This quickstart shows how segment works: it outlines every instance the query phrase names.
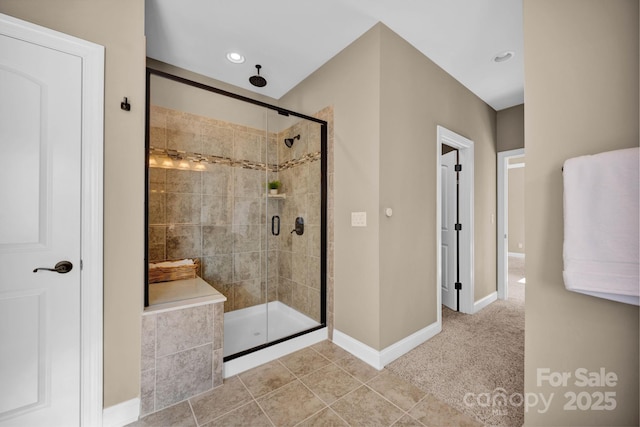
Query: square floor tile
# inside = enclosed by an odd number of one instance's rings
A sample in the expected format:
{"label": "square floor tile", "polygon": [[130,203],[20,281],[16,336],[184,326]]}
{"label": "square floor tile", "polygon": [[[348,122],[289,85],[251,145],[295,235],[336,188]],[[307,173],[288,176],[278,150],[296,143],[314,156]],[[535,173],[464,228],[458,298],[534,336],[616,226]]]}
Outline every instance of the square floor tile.
{"label": "square floor tile", "polygon": [[300,379],[308,388],[322,399],[325,403],[330,404],[334,402],[341,397],[361,386],[362,382],[358,380],[334,364],[332,363]]}
{"label": "square floor tile", "polygon": [[232,411],[202,426],[205,427],[249,427],[272,427],[272,424],[264,413],[256,403],[253,401]]}
{"label": "square floor tile", "polygon": [[393,424],[393,427],[423,427],[423,425],[419,422],[408,415],[404,415],[400,420]]}
{"label": "square floor tile", "polygon": [[349,354],[345,357],[339,359],[334,362],[340,367],[345,370],[350,374],[355,377],[361,381],[365,382],[369,380],[378,375],[381,372],[372,367],[354,356]]}
{"label": "square floor tile", "polygon": [[258,403],[271,420],[277,426],[292,426],[304,420],[327,406],[298,380],[284,386],[270,394],[258,399]]}
{"label": "square floor tile", "polygon": [[367,382],[368,386],[405,411],[409,410],[427,394],[412,384],[386,370],[380,374]]}
{"label": "square floor tile", "polygon": [[283,357],[280,360],[284,365],[296,375],[300,377],[328,365],[330,361],[311,348],[306,348]]}
{"label": "square floor tile", "polygon": [[273,391],[289,383],[295,379],[294,375],[277,360],[252,369],[240,374],[239,377],[253,396],[255,398],[259,397],[265,394]]}
{"label": "square floor tile", "polygon": [[446,427],[454,425],[461,427],[481,427],[482,425],[468,416],[460,412],[436,398],[429,393],[425,398],[416,405],[409,413],[411,416],[425,425],[436,427]]}
{"label": "square floor tile", "polygon": [[390,426],[404,415],[402,411],[366,386],[363,386],[348,394],[330,406],[334,411],[349,424],[353,426]]}
{"label": "square floor tile", "polygon": [[296,426],[299,427],[349,427],[347,423],[343,420],[333,411],[329,408],[326,408]]}
{"label": "square floor tile", "polygon": [[210,391],[191,398],[190,402],[199,425],[204,424],[252,400],[251,395],[238,377],[233,377],[224,381],[223,385],[216,388]]}
{"label": "square floor tile", "polygon": [[334,361],[341,358],[345,357],[350,354],[345,350],[330,341],[326,340],[312,346],[312,348],[328,359]]}

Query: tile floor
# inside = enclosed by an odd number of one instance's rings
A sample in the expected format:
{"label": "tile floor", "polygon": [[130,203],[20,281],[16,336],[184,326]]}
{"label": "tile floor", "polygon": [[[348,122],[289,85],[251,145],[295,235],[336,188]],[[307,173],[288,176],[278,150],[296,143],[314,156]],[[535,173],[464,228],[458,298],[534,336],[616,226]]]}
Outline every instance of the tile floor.
{"label": "tile floor", "polygon": [[327,340],[227,379],[222,386],[145,417],[128,426],[132,427],[197,426],[248,426],[252,427],[269,426],[463,426],[482,426],[478,422],[461,413],[386,370],[378,371]]}

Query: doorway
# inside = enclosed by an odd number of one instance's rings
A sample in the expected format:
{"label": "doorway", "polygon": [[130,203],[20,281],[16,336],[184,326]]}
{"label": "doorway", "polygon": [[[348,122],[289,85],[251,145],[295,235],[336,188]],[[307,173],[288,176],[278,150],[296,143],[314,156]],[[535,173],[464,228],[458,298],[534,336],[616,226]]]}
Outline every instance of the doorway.
{"label": "doorway", "polygon": [[[526,151],[522,148],[498,153],[498,183],[498,224],[497,231],[498,253],[498,298],[505,300],[509,298],[509,261],[511,257],[516,273],[522,271],[522,278],[517,280],[524,280],[524,231],[519,231],[514,228],[513,239],[509,232],[510,217],[509,212],[509,181],[510,171],[523,172],[525,166],[524,157]],[[524,225],[524,206],[521,213],[514,212],[514,216],[521,218],[521,224],[517,221],[515,224]],[[512,221],[512,228],[515,222]]]}
{"label": "doorway", "polygon": [[441,257],[442,267],[441,285],[442,304],[452,310],[459,311],[459,294],[460,290],[457,285],[460,281],[459,256],[459,236],[460,230],[456,230],[459,221],[458,204],[459,193],[458,188],[458,150],[443,143],[441,159],[441,193],[442,197],[441,208]]}
{"label": "doorway", "polygon": [[442,170],[443,164],[442,152],[445,145],[457,150],[460,169],[458,179],[458,223],[460,229],[456,238],[457,246],[455,251],[447,250],[448,256],[458,254],[457,262],[459,266],[459,281],[460,285],[459,296],[459,311],[470,314],[474,313],[474,283],[473,276],[474,254],[474,190],[473,186],[474,178],[474,145],[472,141],[439,125],[437,131],[437,197],[437,211],[436,215],[437,237],[437,285],[438,323],[441,324],[442,318],[443,289],[441,285],[444,272],[444,266],[450,264],[444,257],[442,232],[443,226],[443,202],[447,198],[443,196]]}

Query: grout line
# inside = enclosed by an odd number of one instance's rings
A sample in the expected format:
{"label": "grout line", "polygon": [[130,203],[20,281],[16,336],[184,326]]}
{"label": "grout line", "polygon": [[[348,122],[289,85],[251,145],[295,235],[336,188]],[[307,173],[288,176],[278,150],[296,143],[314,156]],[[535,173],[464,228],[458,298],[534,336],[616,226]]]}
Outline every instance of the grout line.
{"label": "grout line", "polygon": [[426,392],[425,391],[420,389],[421,391],[425,393],[425,395],[409,408],[406,412],[410,417],[409,412],[411,411],[415,408],[422,402],[425,400],[430,393]]}
{"label": "grout line", "polygon": [[[367,383],[358,378],[354,375],[349,372],[344,368],[334,361],[333,362],[334,364],[343,371],[361,383],[363,385]],[[346,355],[345,357],[337,359],[337,360],[341,360],[347,358]],[[371,379],[375,378],[376,377],[372,377]]]}
{"label": "grout line", "polygon": [[326,409],[330,408],[327,405],[316,412],[312,414],[306,418],[295,424],[294,427],[299,425],[313,417]]}
{"label": "grout line", "polygon": [[403,414],[407,412],[396,404],[383,395],[372,388],[367,384],[364,384],[365,388],[366,387],[373,392],[377,394],[385,400],[390,403],[395,407],[400,410]]}
{"label": "grout line", "polygon": [[254,401],[259,408],[266,417],[269,422],[270,422],[272,426],[276,427],[276,425],[272,419],[269,416],[264,409],[256,399],[254,399]]}
{"label": "grout line", "polygon": [[331,364],[333,363],[329,359],[329,363],[321,367],[308,372],[303,375],[299,375],[295,374],[293,371],[289,371],[298,379],[301,379],[313,374],[319,371],[320,370],[325,368]]}
{"label": "grout line", "polygon": [[245,389],[249,394],[251,398],[251,399],[256,400],[256,398],[253,394],[249,389],[245,383],[241,378],[239,374],[234,376],[237,378],[239,378],[238,379]]}
{"label": "grout line", "polygon": [[[213,341],[212,341],[201,344],[191,347],[181,350],[175,352],[160,356],[157,357],[158,359],[176,355],[183,352],[203,347],[210,345],[213,347]],[[214,305],[212,304],[206,304],[209,305]]]}
{"label": "grout line", "polygon": [[[300,379],[297,380],[306,388],[318,399],[325,405],[325,409],[327,407],[329,407],[329,403],[328,403],[325,401],[306,384]],[[318,411],[319,413],[322,409],[319,411]]]}
{"label": "grout line", "polygon": [[[284,364],[281,359],[284,357],[289,356],[287,355],[286,355],[282,357],[275,360],[282,366],[290,373],[294,376],[295,379],[299,379],[299,377]],[[291,354],[293,354],[292,352]]]}
{"label": "grout line", "polygon": [[157,387],[158,365],[157,361],[158,357],[157,354],[158,350],[158,318],[157,314],[153,315],[154,319],[154,336],[155,334],[154,343],[154,367],[153,390],[153,412],[157,411]]}
{"label": "grout line", "polygon": [[196,415],[195,417],[195,411],[194,413],[193,407],[190,401],[190,399],[187,399],[187,402],[190,408],[192,416],[196,424],[196,427],[199,427],[200,423],[199,425]]}
{"label": "grout line", "polygon": [[349,426],[351,426],[347,420],[342,417],[339,413],[329,406],[329,410],[331,410],[337,417],[343,421]]}
{"label": "grout line", "polygon": [[[245,389],[249,394],[251,398],[250,400],[244,403],[237,406],[234,406],[230,409],[224,412],[212,419],[207,422],[207,423],[211,423],[211,422],[220,418],[250,403],[255,400],[249,391],[241,380],[240,379],[241,384],[245,387]],[[193,398],[213,391],[213,389],[208,391],[201,393],[198,395],[192,397]],[[190,401],[191,398],[188,400]],[[229,378],[230,379],[234,377]]]}

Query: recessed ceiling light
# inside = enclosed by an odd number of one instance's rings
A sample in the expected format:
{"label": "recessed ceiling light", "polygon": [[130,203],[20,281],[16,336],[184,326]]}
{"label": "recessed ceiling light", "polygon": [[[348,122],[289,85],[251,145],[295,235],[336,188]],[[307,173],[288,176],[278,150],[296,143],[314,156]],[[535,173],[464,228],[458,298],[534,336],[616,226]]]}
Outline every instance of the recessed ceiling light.
{"label": "recessed ceiling light", "polygon": [[497,63],[505,62],[511,59],[515,54],[513,51],[506,51],[501,53],[500,53],[493,57],[493,61]]}
{"label": "recessed ceiling light", "polygon": [[235,52],[228,52],[226,56],[229,61],[233,63],[239,64],[244,62],[245,61],[245,57],[239,53]]}

